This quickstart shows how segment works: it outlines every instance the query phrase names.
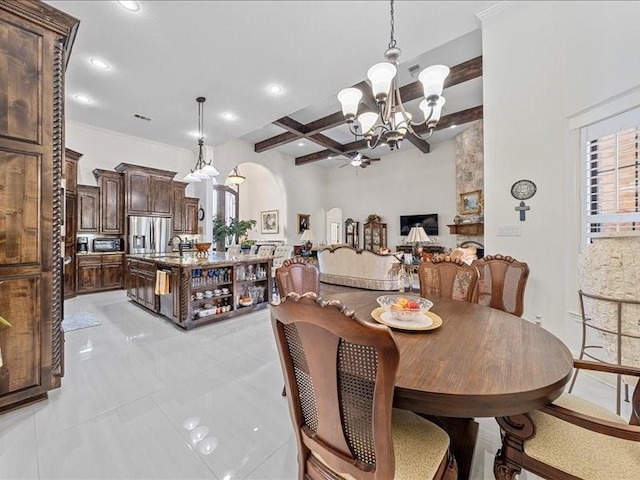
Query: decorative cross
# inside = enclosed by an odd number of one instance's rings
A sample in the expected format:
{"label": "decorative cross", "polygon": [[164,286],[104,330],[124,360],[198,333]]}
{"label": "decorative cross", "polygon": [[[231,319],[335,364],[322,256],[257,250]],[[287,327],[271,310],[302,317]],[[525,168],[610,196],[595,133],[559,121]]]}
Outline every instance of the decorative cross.
{"label": "decorative cross", "polygon": [[524,221],[526,220],[525,216],[525,212],[529,210],[530,210],[530,206],[526,206],[524,201],[521,201],[519,205],[520,206],[515,207],[515,211],[519,211],[520,215],[520,221]]}

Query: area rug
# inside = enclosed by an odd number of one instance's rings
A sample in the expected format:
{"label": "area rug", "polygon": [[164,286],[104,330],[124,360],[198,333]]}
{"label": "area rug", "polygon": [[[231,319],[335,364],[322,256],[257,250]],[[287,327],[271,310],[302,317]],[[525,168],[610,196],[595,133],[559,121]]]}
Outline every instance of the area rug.
{"label": "area rug", "polygon": [[95,317],[95,315],[89,312],[84,312],[76,312],[65,314],[65,317],[62,322],[62,327],[65,332],[101,325],[102,322]]}

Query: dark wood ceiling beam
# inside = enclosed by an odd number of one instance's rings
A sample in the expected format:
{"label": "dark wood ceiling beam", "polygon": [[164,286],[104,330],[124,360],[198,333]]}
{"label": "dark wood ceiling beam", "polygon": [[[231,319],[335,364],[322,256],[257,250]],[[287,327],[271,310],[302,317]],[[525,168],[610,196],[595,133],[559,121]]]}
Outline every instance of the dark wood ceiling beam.
{"label": "dark wood ceiling beam", "polygon": [[[483,118],[483,105],[472,107],[472,108],[452,113],[441,118],[435,130],[442,130],[450,127],[453,125],[460,125],[479,120]],[[427,133],[429,129],[423,124],[413,129],[418,133],[421,134]]]}
{"label": "dark wood ceiling beam", "polygon": [[290,132],[286,132],[257,143],[254,146],[254,150],[257,154],[280,146],[291,142],[300,137],[299,136]]}
{"label": "dark wood ceiling beam", "polygon": [[303,136],[307,134],[306,127],[302,123],[298,122],[291,117],[285,116],[271,123],[275,125],[299,136]]}
{"label": "dark wood ceiling beam", "polygon": [[302,157],[297,157],[295,160],[295,165],[300,166],[298,165],[303,165],[326,159],[327,159],[334,154],[331,150],[325,150],[306,155]]}
{"label": "dark wood ceiling beam", "polygon": [[[287,132],[255,144],[255,151],[259,153],[291,142],[301,137],[309,138],[325,130],[336,127],[345,123],[342,112],[336,112],[304,125],[286,116],[273,123],[288,131]],[[482,55],[452,67],[450,73],[445,81],[444,89],[482,76]],[[403,103],[420,98],[423,94],[422,84],[418,81],[400,88],[400,93]],[[364,81],[354,86],[363,90],[363,103],[371,109],[376,110],[375,101],[365,93],[369,85]],[[365,148],[366,142],[359,141],[350,143],[360,145],[359,149]],[[318,141],[315,142],[328,148],[331,143],[323,144]],[[331,149],[336,150],[334,145]],[[438,127],[442,124],[442,119]],[[427,148],[423,144],[422,148]]]}
{"label": "dark wood ceiling beam", "polygon": [[414,135],[408,135],[407,140],[411,143],[417,148],[424,154],[429,153],[430,151],[430,144],[425,140],[421,138]]}
{"label": "dark wood ceiling beam", "polygon": [[[450,73],[445,80],[444,89],[482,76],[482,56],[480,56],[455,66],[450,69]],[[424,95],[423,87],[421,82],[417,81],[399,88],[403,104],[419,98]]]}

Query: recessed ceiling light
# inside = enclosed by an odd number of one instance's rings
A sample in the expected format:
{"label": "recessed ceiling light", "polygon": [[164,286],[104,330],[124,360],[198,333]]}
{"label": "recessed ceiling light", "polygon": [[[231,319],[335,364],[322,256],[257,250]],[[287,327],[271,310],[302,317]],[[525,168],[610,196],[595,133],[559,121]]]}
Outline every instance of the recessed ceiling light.
{"label": "recessed ceiling light", "polygon": [[193,131],[189,132],[189,134],[190,136],[195,138],[199,138],[199,132],[197,131]]}
{"label": "recessed ceiling light", "polygon": [[278,95],[282,93],[283,91],[282,87],[276,84],[272,84],[267,87],[267,92],[273,95]]}
{"label": "recessed ceiling light", "polygon": [[89,96],[82,94],[76,94],[75,96],[74,94],[74,99],[80,103],[85,104],[89,104],[93,102],[93,101]]}
{"label": "recessed ceiling light", "polygon": [[457,125],[456,124],[452,124],[449,128],[453,129],[457,127]]}
{"label": "recessed ceiling light", "polygon": [[299,142],[298,145],[299,147],[303,147],[305,144],[303,142]]}
{"label": "recessed ceiling light", "polygon": [[95,58],[91,58],[90,60],[90,64],[95,67],[101,69],[106,70],[110,69],[110,65],[107,62],[100,59]]}
{"label": "recessed ceiling light", "polygon": [[140,4],[136,1],[132,1],[118,0],[118,4],[127,10],[134,12],[136,12],[140,10]]}
{"label": "recessed ceiling light", "polygon": [[229,121],[235,120],[237,118],[235,114],[231,112],[225,112],[222,114],[222,118]]}

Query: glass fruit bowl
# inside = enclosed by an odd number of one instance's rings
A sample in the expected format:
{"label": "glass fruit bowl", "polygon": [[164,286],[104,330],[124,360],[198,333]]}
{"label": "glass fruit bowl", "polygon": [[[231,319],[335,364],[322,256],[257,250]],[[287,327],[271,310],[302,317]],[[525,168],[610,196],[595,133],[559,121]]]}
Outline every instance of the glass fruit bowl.
{"label": "glass fruit bowl", "polygon": [[422,297],[409,295],[396,294],[392,295],[384,295],[377,298],[377,303],[399,321],[410,321],[415,319],[429,310],[434,305],[431,301]]}

